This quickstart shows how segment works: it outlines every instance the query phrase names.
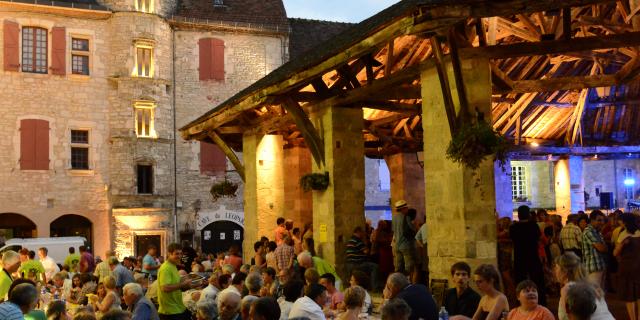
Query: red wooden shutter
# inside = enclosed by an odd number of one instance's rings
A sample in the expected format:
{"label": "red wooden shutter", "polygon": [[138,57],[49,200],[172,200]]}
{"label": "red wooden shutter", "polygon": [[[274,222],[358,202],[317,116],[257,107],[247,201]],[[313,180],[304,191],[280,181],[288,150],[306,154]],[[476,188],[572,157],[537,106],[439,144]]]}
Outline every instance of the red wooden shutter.
{"label": "red wooden shutter", "polygon": [[218,146],[212,143],[200,142],[200,170],[201,174],[212,175],[220,174],[226,172],[226,156]]}
{"label": "red wooden shutter", "polygon": [[211,38],[199,39],[199,80],[203,81],[204,80],[208,80],[212,78],[211,71],[212,53]]}
{"label": "red wooden shutter", "polygon": [[224,81],[225,80],[224,59],[224,41],[217,39],[211,39],[212,53],[212,79]]}
{"label": "red wooden shutter", "polygon": [[4,47],[3,53],[4,71],[19,71],[20,64],[19,63],[19,24],[11,21],[5,20],[4,19],[3,28]]}
{"label": "red wooden shutter", "polygon": [[48,121],[33,119],[26,119],[21,120],[20,131],[20,166],[21,170],[49,170],[49,126]]}
{"label": "red wooden shutter", "polygon": [[35,160],[36,170],[49,170],[49,125],[48,121],[42,120],[36,120],[36,129],[35,133],[36,141],[36,154]]}
{"label": "red wooden shutter", "polygon": [[51,67],[52,71],[52,74],[59,75],[66,75],[66,36],[64,27],[53,27],[52,30],[52,63]]}

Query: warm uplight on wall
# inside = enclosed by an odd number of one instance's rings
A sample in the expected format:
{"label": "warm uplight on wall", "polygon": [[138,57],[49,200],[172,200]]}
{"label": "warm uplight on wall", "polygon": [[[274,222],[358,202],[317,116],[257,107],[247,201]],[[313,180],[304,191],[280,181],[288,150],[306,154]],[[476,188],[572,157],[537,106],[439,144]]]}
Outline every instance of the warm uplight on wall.
{"label": "warm uplight on wall", "polygon": [[625,178],[623,182],[625,186],[634,186],[635,184],[635,179],[631,178]]}
{"label": "warm uplight on wall", "polygon": [[594,159],[598,159],[598,155],[596,153],[593,158]]}
{"label": "warm uplight on wall", "polygon": [[539,145],[537,142],[531,142],[531,144],[530,145],[535,148],[540,146]]}

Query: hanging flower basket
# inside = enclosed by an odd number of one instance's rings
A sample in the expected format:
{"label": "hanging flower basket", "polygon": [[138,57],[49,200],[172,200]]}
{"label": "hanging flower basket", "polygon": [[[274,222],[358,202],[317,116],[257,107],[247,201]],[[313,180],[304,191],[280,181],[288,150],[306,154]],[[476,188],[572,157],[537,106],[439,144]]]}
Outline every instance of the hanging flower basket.
{"label": "hanging flower basket", "polygon": [[304,191],[308,191],[312,190],[323,191],[327,189],[329,184],[329,173],[325,172],[324,174],[318,173],[313,173],[304,175],[300,179],[300,185]]}
{"label": "hanging flower basket", "polygon": [[484,121],[479,121],[474,124],[469,124],[462,127],[456,132],[448,146],[446,153],[446,157],[452,161],[459,163],[473,170],[477,169],[482,161],[488,156],[493,156],[493,161],[498,161],[502,169],[505,170],[504,166],[506,163],[507,155],[510,145],[508,141],[491,127],[491,125]]}
{"label": "hanging flower basket", "polygon": [[222,197],[235,197],[237,189],[238,189],[238,185],[225,179],[225,180],[218,183],[213,184],[210,190],[210,192],[214,200],[216,200]]}

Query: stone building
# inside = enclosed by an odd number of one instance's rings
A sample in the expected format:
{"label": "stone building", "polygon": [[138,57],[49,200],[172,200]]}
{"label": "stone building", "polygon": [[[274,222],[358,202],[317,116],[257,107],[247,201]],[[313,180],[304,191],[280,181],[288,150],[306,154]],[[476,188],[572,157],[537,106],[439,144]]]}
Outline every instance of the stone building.
{"label": "stone building", "polygon": [[0,54],[1,130],[5,137],[0,149],[0,227],[9,237],[86,236],[98,255],[113,247],[121,256],[144,253],[149,243],[156,243],[163,253],[167,243],[180,240],[200,241],[200,235],[228,233],[226,241],[241,240],[243,219],[241,198],[226,197],[214,199],[208,194],[212,184],[226,180],[241,185],[240,176],[230,167],[221,151],[211,144],[180,140],[176,130],[288,60],[289,23],[281,0],[192,0],[188,1],[162,0],[72,0],[55,2],[29,1],[16,2],[0,1]]}

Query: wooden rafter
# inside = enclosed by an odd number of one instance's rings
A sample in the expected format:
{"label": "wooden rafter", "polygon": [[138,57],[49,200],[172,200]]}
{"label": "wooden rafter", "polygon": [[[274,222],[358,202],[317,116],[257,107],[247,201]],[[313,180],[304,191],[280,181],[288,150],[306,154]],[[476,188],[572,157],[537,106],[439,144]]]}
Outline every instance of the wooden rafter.
{"label": "wooden rafter", "polygon": [[283,105],[293,120],[303,136],[308,147],[318,167],[323,167],[325,163],[324,146],[323,140],[304,111],[299,104],[291,99],[285,98],[283,100]]}

